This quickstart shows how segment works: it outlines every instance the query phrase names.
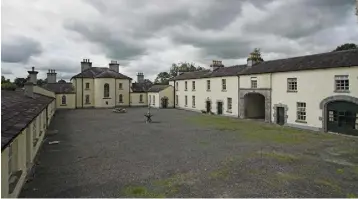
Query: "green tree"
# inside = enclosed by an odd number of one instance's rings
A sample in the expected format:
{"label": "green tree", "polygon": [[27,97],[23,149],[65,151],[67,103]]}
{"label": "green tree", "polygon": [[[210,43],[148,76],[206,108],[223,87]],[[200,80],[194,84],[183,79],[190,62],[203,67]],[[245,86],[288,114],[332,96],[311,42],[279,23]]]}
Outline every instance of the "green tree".
{"label": "green tree", "polygon": [[14,90],[18,87],[16,85],[10,82],[5,82],[1,84],[1,89],[4,90]]}
{"label": "green tree", "polygon": [[177,76],[178,74],[178,72],[191,72],[196,71],[203,70],[205,69],[199,66],[196,67],[194,63],[181,62],[177,64],[175,63],[173,63],[169,71],[170,72],[160,72],[155,80],[155,83],[160,84],[169,84],[169,79],[170,79]]}
{"label": "green tree", "polygon": [[10,79],[6,79],[5,76],[1,76],[1,81],[2,85],[4,83],[10,83]]}
{"label": "green tree", "polygon": [[261,56],[261,53],[259,48],[255,48],[253,52],[250,53],[250,57],[247,59],[248,61],[251,60],[257,62],[262,62],[264,61]]}
{"label": "green tree", "polygon": [[358,46],[356,44],[352,43],[348,43],[338,46],[337,47],[334,51],[333,49],[333,52],[338,51],[348,50],[353,49],[358,49]]}
{"label": "green tree", "polygon": [[25,86],[24,85],[26,82],[27,81],[26,78],[15,78],[14,83],[17,87],[21,88]]}
{"label": "green tree", "polygon": [[37,85],[40,86],[41,86],[47,83],[47,79],[43,80],[42,79],[38,79],[37,81]]}
{"label": "green tree", "polygon": [[167,72],[160,72],[157,76],[154,82],[156,84],[169,84],[170,74]]}

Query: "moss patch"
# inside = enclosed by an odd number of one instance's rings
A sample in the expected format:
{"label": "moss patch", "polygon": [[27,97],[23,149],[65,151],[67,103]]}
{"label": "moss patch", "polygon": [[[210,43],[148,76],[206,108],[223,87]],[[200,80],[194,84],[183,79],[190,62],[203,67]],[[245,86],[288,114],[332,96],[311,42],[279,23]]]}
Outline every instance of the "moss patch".
{"label": "moss patch", "polygon": [[279,180],[290,181],[300,180],[304,179],[304,178],[295,174],[289,173],[285,173],[279,172],[278,171],[277,176]]}
{"label": "moss patch", "polygon": [[352,194],[354,193],[349,193],[348,195],[347,193],[347,198],[358,198],[358,195]]}
{"label": "moss patch", "polygon": [[177,193],[178,193],[181,186],[186,185],[190,186],[194,184],[196,182],[197,178],[193,173],[181,173],[172,176],[166,179],[160,180],[158,180],[153,183],[162,193],[168,197],[172,196]]}
{"label": "moss patch", "polygon": [[166,196],[163,194],[157,193],[148,191],[146,187],[140,186],[128,186],[124,188],[123,193],[126,197],[130,197],[145,198],[163,198]]}
{"label": "moss patch", "polygon": [[290,154],[279,152],[271,151],[273,152],[261,152],[259,153],[266,157],[272,158],[282,162],[294,162],[300,159],[298,157],[291,154]]}
{"label": "moss patch", "polygon": [[337,192],[341,192],[341,187],[337,184],[331,180],[325,179],[318,179],[313,181],[315,182],[315,183],[319,185],[322,185],[332,190]]}

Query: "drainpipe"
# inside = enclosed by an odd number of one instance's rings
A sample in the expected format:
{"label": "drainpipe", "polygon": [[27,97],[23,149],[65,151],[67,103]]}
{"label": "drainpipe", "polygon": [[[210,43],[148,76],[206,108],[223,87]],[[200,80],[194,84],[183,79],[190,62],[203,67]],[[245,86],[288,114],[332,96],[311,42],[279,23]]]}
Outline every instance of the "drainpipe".
{"label": "drainpipe", "polygon": [[272,84],[272,73],[270,73],[270,115],[268,119],[269,119],[269,123],[273,122],[272,121],[271,116],[272,118],[272,87],[273,89]]}
{"label": "drainpipe", "polygon": [[174,97],[173,95],[174,99],[174,106],[172,107],[176,108],[176,82],[174,79]]}
{"label": "drainpipe", "polygon": [[116,106],[117,102],[116,100],[117,94],[117,88],[116,87],[117,83],[115,78],[115,97],[114,95],[115,105],[114,103],[115,106],[113,107],[117,107],[117,104]]}
{"label": "drainpipe", "polygon": [[131,80],[129,80],[129,92],[128,90],[129,94],[129,97],[128,95],[129,101],[129,107],[131,107],[130,100],[131,100],[130,93]]}
{"label": "drainpipe", "polygon": [[48,122],[48,106],[46,106],[46,130],[48,126],[49,125]]}
{"label": "drainpipe", "polygon": [[240,118],[240,102],[241,104],[240,93],[239,95],[240,91],[240,75],[236,76],[238,77],[238,93],[237,91],[238,97],[238,118]]}
{"label": "drainpipe", "polygon": [[81,88],[82,100],[81,98],[82,109],[84,107],[83,104],[83,95],[84,97],[83,93],[84,91],[83,86],[84,88],[83,84],[84,86],[83,77],[82,75],[82,90]]}

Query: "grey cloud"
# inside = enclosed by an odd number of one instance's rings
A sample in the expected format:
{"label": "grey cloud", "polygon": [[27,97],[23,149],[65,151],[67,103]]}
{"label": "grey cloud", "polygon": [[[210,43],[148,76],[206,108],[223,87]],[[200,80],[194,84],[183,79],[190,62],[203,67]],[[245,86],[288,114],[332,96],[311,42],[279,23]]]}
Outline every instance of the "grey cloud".
{"label": "grey cloud", "polygon": [[42,47],[40,43],[39,42],[27,37],[23,36],[18,36],[10,40],[3,40],[1,46],[1,60],[2,62],[13,63],[27,63],[32,56],[36,56],[41,54],[42,52]]}
{"label": "grey cloud", "polygon": [[13,74],[12,70],[7,68],[1,67],[1,74],[5,75],[9,75]]}

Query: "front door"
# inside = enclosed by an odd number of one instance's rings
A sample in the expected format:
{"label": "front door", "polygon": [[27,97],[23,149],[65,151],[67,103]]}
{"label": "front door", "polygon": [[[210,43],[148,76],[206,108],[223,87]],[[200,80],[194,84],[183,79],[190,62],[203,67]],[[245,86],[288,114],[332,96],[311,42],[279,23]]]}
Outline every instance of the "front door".
{"label": "front door", "polygon": [[206,101],[206,112],[209,113],[211,112],[211,102],[210,101]]}
{"label": "front door", "polygon": [[220,115],[223,113],[223,102],[217,102],[217,114]]}
{"label": "front door", "polygon": [[166,97],[162,98],[162,108],[167,108],[168,106],[168,98],[164,98]]}
{"label": "front door", "polygon": [[344,134],[353,135],[357,135],[358,137],[358,105],[350,102],[340,101],[335,101],[337,102],[332,102],[327,105],[327,116],[326,114],[327,122],[327,130],[332,132],[336,132]]}
{"label": "front door", "polygon": [[282,125],[284,125],[285,120],[284,122],[285,116],[284,111],[284,107],[277,107],[277,124]]}

